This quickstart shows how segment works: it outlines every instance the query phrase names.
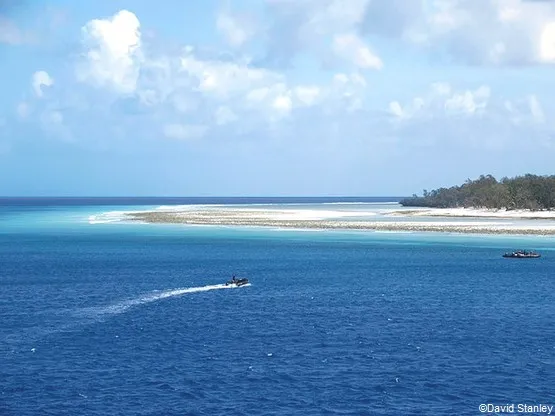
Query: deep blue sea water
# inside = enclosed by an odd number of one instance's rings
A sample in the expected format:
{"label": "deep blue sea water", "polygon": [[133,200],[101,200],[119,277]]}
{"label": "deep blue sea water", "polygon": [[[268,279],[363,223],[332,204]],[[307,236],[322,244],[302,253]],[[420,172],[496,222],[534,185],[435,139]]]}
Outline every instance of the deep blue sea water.
{"label": "deep blue sea water", "polygon": [[[480,403],[555,404],[555,239],[538,237],[503,237],[332,231],[328,232],[219,227],[194,227],[117,223],[90,223],[91,216],[104,212],[192,202],[188,200],[1,200],[0,214],[0,415],[478,415]],[[500,258],[504,251],[516,248],[538,249],[544,257],[525,261]],[[193,203],[321,203],[341,200],[198,200]],[[224,290],[220,285],[234,274],[250,278],[251,286]]]}

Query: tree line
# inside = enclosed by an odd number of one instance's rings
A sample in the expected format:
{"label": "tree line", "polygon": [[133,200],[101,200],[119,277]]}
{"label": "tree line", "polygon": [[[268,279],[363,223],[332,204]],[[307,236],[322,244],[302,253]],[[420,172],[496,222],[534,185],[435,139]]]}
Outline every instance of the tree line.
{"label": "tree line", "polygon": [[464,184],[447,188],[441,188],[430,191],[424,190],[422,197],[415,194],[411,197],[401,200],[400,204],[404,206],[444,208],[454,208],[458,207],[500,209],[548,210],[555,209],[555,175],[547,176],[541,176],[529,174],[512,178],[504,177],[499,181],[490,174],[482,175],[476,180],[467,179]]}

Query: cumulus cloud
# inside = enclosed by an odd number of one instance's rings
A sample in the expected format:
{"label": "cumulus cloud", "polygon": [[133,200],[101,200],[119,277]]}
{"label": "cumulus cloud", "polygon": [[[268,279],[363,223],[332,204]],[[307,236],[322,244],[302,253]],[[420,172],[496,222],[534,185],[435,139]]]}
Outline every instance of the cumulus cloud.
{"label": "cumulus cloud", "polygon": [[310,106],[314,105],[317,102],[321,95],[321,89],[317,86],[299,86],[294,89],[294,93],[296,97],[303,105]]}
{"label": "cumulus cloud", "polygon": [[[135,14],[123,10],[106,19],[94,19],[83,27],[83,59],[78,63],[76,75],[78,80],[112,93],[116,98],[103,106],[108,113],[110,108],[124,109],[126,114],[143,114],[143,119],[149,118],[153,123],[158,123],[165,137],[182,139],[201,138],[211,134],[212,127],[234,124],[241,119],[241,128],[262,128],[265,124],[269,126],[303,109],[313,108],[317,105],[330,108],[352,109],[361,105],[361,92],[365,86],[365,79],[357,74],[340,76],[320,85],[297,83],[289,80],[287,74],[252,63],[250,59],[241,56],[224,58],[192,46],[187,46],[178,50],[158,50],[157,54],[152,47],[143,48],[139,29],[141,25]],[[204,121],[202,126],[173,121],[178,114],[195,115]],[[363,52],[360,66],[366,67],[371,63]]]}
{"label": "cumulus cloud", "polygon": [[351,62],[359,68],[364,69],[381,69],[383,66],[382,60],[371,51],[362,40],[356,35],[352,33],[348,34],[335,35],[332,45],[332,49],[335,54],[340,57]]}
{"label": "cumulus cloud", "polygon": [[504,101],[504,109],[509,115],[508,120],[515,125],[527,125],[546,126],[548,122],[545,116],[544,106],[540,100],[536,95],[532,94],[529,96],[517,99]]}
{"label": "cumulus cloud", "polygon": [[387,109],[390,116],[392,132],[402,137],[419,137],[420,143],[428,146],[441,144],[445,146],[449,143],[454,146],[463,145],[479,148],[497,148],[510,147],[526,136],[528,141],[535,141],[538,146],[552,146],[551,133],[553,127],[546,124],[543,107],[538,98],[534,95],[523,98],[516,98],[511,100],[503,99],[498,95],[494,95],[491,88],[486,85],[468,89],[459,89],[444,82],[430,84],[427,91],[402,103],[399,99],[390,102]]}
{"label": "cumulus cloud", "polygon": [[357,73],[346,74],[344,73],[338,73],[333,75],[333,80],[330,88],[333,99],[333,110],[337,111],[338,109],[349,112],[355,111],[363,107],[363,103],[366,97],[367,80],[361,74]]}
{"label": "cumulus cloud", "polygon": [[534,95],[532,95],[528,97],[529,102],[530,112],[533,118],[536,122],[541,123],[545,122],[545,115],[542,106],[539,101],[537,97]]}
{"label": "cumulus cloud", "polygon": [[[342,0],[266,0],[266,15],[269,20],[268,29],[264,35],[268,40],[266,61],[279,67],[289,65],[296,55],[302,52],[310,53],[325,61],[328,54],[338,50],[335,44],[335,49],[328,39],[347,33],[351,33],[360,23],[366,7],[369,0],[349,0],[348,5]],[[346,39],[338,38],[339,42]]]}
{"label": "cumulus cloud", "polygon": [[110,18],[102,19],[95,19],[87,23],[82,29],[82,42],[84,49],[83,62],[77,67],[77,77],[80,81],[89,82],[97,86],[108,86],[118,92],[131,93],[135,91],[142,58],[140,24],[139,19],[130,11],[122,10]]}
{"label": "cumulus cloud", "polygon": [[414,10],[414,19],[404,21],[405,27],[404,32],[412,43],[428,48],[436,48],[440,46],[450,58],[473,65],[519,65],[537,63],[549,63],[555,60],[554,46],[555,40],[555,2],[527,2],[519,0],[468,0],[464,1],[446,0],[433,0],[427,10]]}
{"label": "cumulus cloud", "polygon": [[542,28],[540,37],[539,54],[540,60],[544,62],[555,62],[555,21],[551,21]]}
{"label": "cumulus cloud", "polygon": [[198,58],[192,50],[185,50],[180,59],[180,71],[188,76],[193,83],[194,88],[199,91],[206,94],[222,98],[244,93],[246,91],[281,82],[283,81],[283,76],[275,72],[260,68],[251,67],[248,62],[231,62]]}
{"label": "cumulus cloud", "polygon": [[403,109],[398,101],[392,101],[389,105],[389,109],[390,113],[399,118],[401,118],[405,117],[405,113]]}
{"label": "cumulus cloud", "polygon": [[[374,84],[389,77],[385,69],[382,75],[374,70],[385,67],[380,57],[375,54],[360,28],[367,22],[369,9],[389,14],[398,27],[387,34],[377,26],[364,28],[367,33],[396,36],[424,47],[430,39],[418,38],[417,26],[404,14],[398,16],[394,10],[376,0],[355,1],[345,8],[343,2],[328,0],[317,1],[267,0],[282,12],[287,8],[307,20],[298,22],[295,36],[318,49],[322,47],[340,59],[342,67],[329,71],[315,71],[319,76],[309,79],[302,72],[281,70],[239,53],[233,56],[195,45],[178,48],[155,47],[152,38],[141,39],[141,23],[133,13],[123,10],[110,17],[91,20],[81,29],[83,54],[75,70],[76,81],[94,86],[95,90],[87,88],[74,92],[74,85],[66,78],[56,77],[56,98],[42,93],[54,82],[48,73],[39,70],[33,78],[33,88],[40,99],[33,103],[33,113],[41,116],[41,124],[53,134],[68,137],[90,136],[91,123],[83,124],[94,112],[95,124],[112,132],[102,137],[164,138],[188,142],[209,143],[225,131],[225,137],[269,137],[278,134],[289,137],[311,136],[317,130],[331,142],[351,139],[381,141],[390,145],[401,137],[412,137],[412,131],[428,132],[431,138],[439,135],[433,124],[439,121],[442,133],[458,136],[467,128],[464,122],[479,129],[484,120],[495,120],[500,129],[511,123],[521,126],[547,125],[546,116],[550,112],[539,95],[527,94],[520,100],[499,100],[488,85],[460,88],[445,82],[433,84],[420,94],[388,97],[383,87],[379,97]],[[443,25],[445,34],[460,26],[461,17],[451,21],[445,16]],[[247,39],[238,35],[232,43],[240,47]],[[505,10],[504,19],[517,19],[515,12]],[[30,107],[22,107],[19,115],[28,117]],[[67,104],[86,101],[85,105]]]}
{"label": "cumulus cloud", "polygon": [[281,94],[283,95],[278,95],[274,100],[272,104],[274,108],[280,112],[285,113],[287,113],[291,111],[293,105],[290,96],[287,94]]}
{"label": "cumulus cloud", "polygon": [[[358,56],[358,62],[371,62],[370,55],[355,46],[364,39],[360,34],[393,38],[434,53],[436,57],[441,50],[445,59],[453,60],[472,65],[517,65],[555,62],[555,2],[548,1],[494,0],[431,0],[427,1],[385,0],[354,0],[347,3],[340,0],[307,0],[301,1],[279,0],[266,0],[272,29],[267,34],[270,39],[269,53],[277,61],[287,61],[303,50],[310,49],[324,55],[330,44],[326,45],[327,38],[332,37],[331,49],[337,52],[341,44],[351,48],[350,57]],[[358,37],[345,38],[345,33]]]}
{"label": "cumulus cloud", "polygon": [[460,93],[456,93],[445,101],[444,107],[447,112],[451,112],[457,114],[478,114],[485,110],[488,100],[490,97],[490,88],[487,86],[482,86],[473,91],[468,90]]}
{"label": "cumulus cloud", "polygon": [[41,70],[37,71],[33,74],[32,81],[33,90],[38,97],[42,97],[43,95],[42,86],[51,87],[54,83],[54,79],[45,71]]}
{"label": "cumulus cloud", "polygon": [[389,105],[389,112],[394,116],[402,120],[406,120],[419,117],[432,118],[439,116],[449,117],[452,116],[465,116],[470,117],[484,114],[487,109],[491,94],[490,87],[484,85],[474,89],[456,91],[450,84],[443,82],[438,82],[430,85],[429,89],[425,94],[413,98],[403,105],[398,101],[392,101]]}

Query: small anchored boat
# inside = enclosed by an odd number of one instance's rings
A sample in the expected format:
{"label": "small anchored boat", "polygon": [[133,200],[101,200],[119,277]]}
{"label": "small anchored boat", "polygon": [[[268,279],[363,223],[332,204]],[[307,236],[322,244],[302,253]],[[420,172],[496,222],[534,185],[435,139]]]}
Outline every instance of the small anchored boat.
{"label": "small anchored boat", "polygon": [[503,254],[504,259],[505,258],[539,258],[542,256],[541,255],[533,251],[518,250],[512,252]]}
{"label": "small anchored boat", "polygon": [[233,278],[229,281],[224,284],[227,286],[228,286],[232,285],[237,287],[245,285],[249,283],[249,280],[246,278],[236,278],[234,275]]}

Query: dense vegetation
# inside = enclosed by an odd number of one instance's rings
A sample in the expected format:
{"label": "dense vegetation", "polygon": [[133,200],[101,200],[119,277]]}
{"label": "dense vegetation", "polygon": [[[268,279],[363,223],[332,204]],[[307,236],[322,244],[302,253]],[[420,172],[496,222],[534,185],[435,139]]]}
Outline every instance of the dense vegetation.
{"label": "dense vegetation", "polygon": [[555,209],[555,175],[547,176],[527,175],[510,178],[503,177],[499,182],[491,175],[482,175],[476,180],[467,180],[463,185],[446,188],[441,188],[431,191],[423,190],[423,197],[415,194],[411,197],[399,201],[404,206],[412,206],[446,208],[465,207],[499,209],[509,209],[546,210]]}

